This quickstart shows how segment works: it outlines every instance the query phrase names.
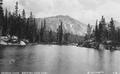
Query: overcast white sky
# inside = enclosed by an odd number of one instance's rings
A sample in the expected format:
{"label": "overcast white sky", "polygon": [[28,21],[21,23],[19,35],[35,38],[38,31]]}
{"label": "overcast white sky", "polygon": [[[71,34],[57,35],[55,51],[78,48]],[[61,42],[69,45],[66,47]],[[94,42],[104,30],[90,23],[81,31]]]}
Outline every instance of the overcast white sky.
{"label": "overcast white sky", "polygon": [[[33,14],[37,17],[46,17],[58,15],[68,15],[86,24],[91,23],[89,24],[94,24],[96,19],[100,19],[103,14],[105,16],[107,20],[111,18],[109,17],[113,17],[116,20],[120,21],[120,0],[19,0],[17,1],[19,1],[19,8],[21,9],[25,8],[28,14],[29,11],[33,11]],[[4,5],[3,5],[5,9],[6,7],[10,10],[13,11],[15,4],[15,3],[17,0],[6,0],[2,0],[4,1]]]}

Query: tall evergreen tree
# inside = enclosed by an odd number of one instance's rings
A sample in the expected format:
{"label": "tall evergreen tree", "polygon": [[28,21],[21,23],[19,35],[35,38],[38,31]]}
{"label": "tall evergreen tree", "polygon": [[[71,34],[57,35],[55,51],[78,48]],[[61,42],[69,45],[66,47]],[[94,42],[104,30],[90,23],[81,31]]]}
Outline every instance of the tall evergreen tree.
{"label": "tall evergreen tree", "polygon": [[16,2],[15,9],[15,16],[18,16],[18,2]]}
{"label": "tall evergreen tree", "polygon": [[46,27],[46,20],[44,19],[41,23],[40,36],[40,41],[43,42],[44,42],[44,35]]}
{"label": "tall evergreen tree", "polygon": [[52,30],[50,30],[49,33],[49,42],[53,42],[53,37]]}
{"label": "tall evergreen tree", "polygon": [[115,27],[113,18],[112,17],[109,25],[109,39],[113,41],[115,40]]}
{"label": "tall evergreen tree", "polygon": [[102,16],[102,18],[100,22],[99,23],[99,30],[100,38],[100,42],[102,42],[106,40],[106,24],[104,16]]}
{"label": "tall evergreen tree", "polygon": [[7,35],[8,33],[7,29],[8,31],[8,10],[6,8],[5,12],[4,19],[3,31],[3,35]]}
{"label": "tall evergreen tree", "polygon": [[27,21],[28,27],[27,25],[28,29],[28,34],[27,34],[30,41],[32,42],[36,41],[35,40],[36,26],[35,19],[33,16],[32,12],[30,12],[30,16]]}
{"label": "tall evergreen tree", "polygon": [[86,38],[89,39],[90,39],[92,31],[92,28],[89,23],[87,27],[87,31]]}
{"label": "tall evergreen tree", "polygon": [[24,9],[23,8],[22,14],[22,18],[25,19],[26,18],[26,14]]}
{"label": "tall evergreen tree", "polygon": [[62,43],[63,35],[63,25],[62,21],[61,21],[59,26],[57,30],[57,35],[58,43],[61,44]]}
{"label": "tall evergreen tree", "polygon": [[33,25],[34,23],[33,28],[33,42],[37,41],[36,40],[36,38],[37,34],[36,36],[37,32],[37,28],[36,19],[34,17],[33,21]]}
{"label": "tall evergreen tree", "polygon": [[22,15],[22,20],[21,29],[21,33],[23,37],[21,38],[26,38],[27,32],[27,28],[26,15],[25,10],[23,8]]}
{"label": "tall evergreen tree", "polygon": [[100,39],[99,28],[96,20],[95,32],[95,40],[98,42],[100,42]]}
{"label": "tall evergreen tree", "polygon": [[65,43],[68,43],[69,39],[70,33],[65,33],[64,35],[64,39]]}
{"label": "tall evergreen tree", "polygon": [[120,42],[120,29],[118,29],[118,31],[116,35],[117,35],[117,41]]}
{"label": "tall evergreen tree", "polygon": [[[1,32],[4,24],[4,16],[2,4],[3,4],[3,0],[0,0],[0,28]],[[3,32],[2,31],[2,33],[3,33]]]}
{"label": "tall evergreen tree", "polygon": [[18,2],[16,2],[15,9],[15,10],[12,15],[11,18],[11,22],[12,20],[11,25],[11,33],[12,37],[14,34],[15,36],[19,35],[19,31],[18,31],[20,27],[20,23],[21,21],[20,20],[21,16],[22,15],[18,14]]}

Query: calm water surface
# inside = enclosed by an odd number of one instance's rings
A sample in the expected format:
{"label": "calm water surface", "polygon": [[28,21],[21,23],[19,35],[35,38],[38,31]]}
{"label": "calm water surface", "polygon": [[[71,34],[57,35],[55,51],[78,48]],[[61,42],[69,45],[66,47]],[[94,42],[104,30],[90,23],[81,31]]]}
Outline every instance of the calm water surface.
{"label": "calm water surface", "polygon": [[34,45],[36,46],[18,47],[10,47],[0,48],[0,71],[9,72],[47,72],[47,74],[87,74],[87,72],[104,72],[104,74],[113,74],[113,72],[117,72],[120,74],[120,51],[114,51],[110,52],[109,50],[104,50],[100,51],[93,49],[84,48],[72,46],[66,46],[48,45]]}

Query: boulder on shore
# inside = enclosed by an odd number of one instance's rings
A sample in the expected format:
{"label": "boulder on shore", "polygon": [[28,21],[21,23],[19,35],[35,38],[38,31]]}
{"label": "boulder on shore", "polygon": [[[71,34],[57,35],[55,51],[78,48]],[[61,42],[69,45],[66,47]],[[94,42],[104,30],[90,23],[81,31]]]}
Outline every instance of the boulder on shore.
{"label": "boulder on shore", "polygon": [[20,41],[20,45],[25,45],[27,44],[23,41]]}
{"label": "boulder on shore", "polygon": [[1,40],[0,39],[0,44],[3,45],[7,45],[7,43],[5,41]]}

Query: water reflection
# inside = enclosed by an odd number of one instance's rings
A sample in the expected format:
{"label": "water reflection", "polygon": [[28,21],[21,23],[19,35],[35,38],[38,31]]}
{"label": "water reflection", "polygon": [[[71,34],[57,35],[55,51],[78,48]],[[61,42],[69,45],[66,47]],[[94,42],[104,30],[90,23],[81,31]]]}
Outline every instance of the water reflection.
{"label": "water reflection", "polygon": [[5,71],[10,72],[8,71],[13,72],[13,71],[24,72],[28,71],[31,72],[48,72],[48,74],[87,74],[87,72],[99,72],[101,71],[106,73],[104,74],[112,74],[112,72],[120,72],[120,51],[114,51],[112,52],[108,50],[104,50],[100,51],[101,50],[90,49],[78,47],[72,46],[66,46],[48,45],[38,45],[36,46],[30,46],[23,48],[25,47],[6,47],[1,49],[0,52],[0,71]]}

